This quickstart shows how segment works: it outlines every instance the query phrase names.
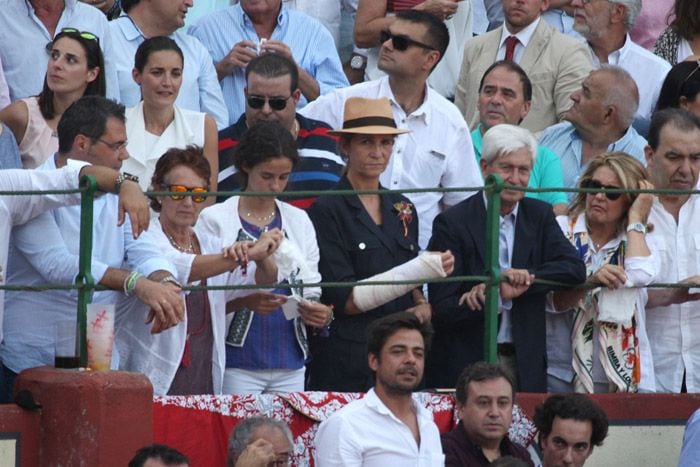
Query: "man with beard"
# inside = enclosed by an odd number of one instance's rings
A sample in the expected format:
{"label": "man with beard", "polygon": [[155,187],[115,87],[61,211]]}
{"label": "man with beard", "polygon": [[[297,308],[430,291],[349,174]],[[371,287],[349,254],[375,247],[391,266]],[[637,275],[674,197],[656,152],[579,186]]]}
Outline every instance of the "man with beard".
{"label": "man with beard", "polygon": [[432,330],[429,323],[423,323],[411,312],[399,312],[373,322],[368,331],[368,364],[375,374],[375,387],[368,392],[363,399],[352,402],[322,423],[319,427],[316,439],[316,464],[320,467],[358,465],[370,466],[407,465],[444,466],[444,460],[437,427],[428,411],[413,400],[412,393],[422,380],[426,352],[431,342]]}

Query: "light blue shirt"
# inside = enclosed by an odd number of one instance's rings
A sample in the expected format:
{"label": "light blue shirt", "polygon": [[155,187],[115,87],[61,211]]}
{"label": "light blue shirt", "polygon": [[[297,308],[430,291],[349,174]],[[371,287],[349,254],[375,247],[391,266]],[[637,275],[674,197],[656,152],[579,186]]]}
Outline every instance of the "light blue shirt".
{"label": "light blue shirt", "polygon": [[[197,39],[181,31],[177,31],[168,36],[175,41],[181,49],[184,56],[183,79],[178,96],[175,103],[180,107],[188,110],[204,112],[210,115],[216,122],[218,128],[222,129],[228,126],[228,113],[223,98],[214,67],[208,52]],[[141,100],[141,89],[132,77],[132,71],[134,67],[134,59],[137,48],[146,38],[127,14],[122,14],[120,17],[110,22],[110,32],[115,48],[114,59],[119,85],[119,100],[127,107],[135,107]]]}
{"label": "light blue shirt", "polygon": [[[10,98],[13,102],[19,99],[39,94],[42,89],[49,57],[45,47],[53,38],[38,17],[28,0],[0,0],[0,59],[10,93]],[[105,75],[107,87],[107,97],[114,98],[118,97],[118,85],[113,60],[114,52],[108,31],[108,22],[104,14],[96,8],[76,0],[65,0],[65,6],[54,32],[59,33],[63,28],[70,27],[93,33],[99,38],[105,61]]]}
{"label": "light blue shirt", "polygon": [[582,35],[573,29],[574,22],[574,18],[570,16],[562,9],[554,8],[556,9],[550,9],[542,13],[542,17],[548,24],[561,33],[568,35],[582,42],[586,42]]}
{"label": "light blue shirt", "polygon": [[684,432],[683,443],[678,463],[678,467],[700,467],[700,409],[695,411],[688,421]]}
{"label": "light blue shirt", "polygon": [[[277,24],[270,39],[282,41],[291,49],[295,62],[317,81],[322,95],[335,88],[345,87],[349,85],[345,75],[331,34],[320,22],[306,15],[283,6],[278,17]],[[240,5],[235,5],[206,16],[190,28],[190,33],[201,41],[208,50],[214,63],[218,63],[228,54],[235,44],[243,40],[248,40],[256,44],[260,42],[251,20],[245,13]],[[220,82],[229,114],[229,124],[234,124],[245,110],[244,89],[246,85],[244,69],[238,68]],[[307,101],[303,95],[297,107],[302,108]]]}
{"label": "light blue shirt", "polygon": [[[582,164],[582,141],[576,130],[570,122],[563,122],[544,129],[539,140],[539,144],[546,146],[556,153],[561,159],[564,187],[575,187],[586,166]],[[629,154],[645,165],[644,149],[647,142],[631,125],[623,136],[609,145],[606,151],[621,151]],[[568,193],[569,199],[573,199],[574,193]]]}
{"label": "light blue shirt", "polygon": [[[49,283],[71,284],[78,273],[78,257],[80,241],[80,206],[71,206],[52,210],[19,227],[13,229],[10,244],[7,284],[42,285]],[[0,359],[6,367],[15,372],[31,367],[54,364],[56,323],[75,321],[77,314],[77,295],[75,291],[61,290],[52,290],[40,293],[8,292],[5,296],[4,339],[0,349]],[[126,268],[148,275],[157,270],[166,270],[175,275],[177,270],[163,257],[157,244],[145,232],[135,241],[132,235],[131,225],[128,218],[121,227],[117,227],[118,199],[117,195],[107,194],[96,199],[94,203],[92,272],[96,283],[100,281],[108,267],[121,268],[124,263]],[[115,303],[124,296],[119,291],[104,291],[94,293],[93,303]],[[56,167],[52,156],[36,170],[50,170]]]}
{"label": "light blue shirt", "polygon": [[9,169],[21,169],[21,160],[16,141],[14,135],[8,127],[0,123],[0,170]]}

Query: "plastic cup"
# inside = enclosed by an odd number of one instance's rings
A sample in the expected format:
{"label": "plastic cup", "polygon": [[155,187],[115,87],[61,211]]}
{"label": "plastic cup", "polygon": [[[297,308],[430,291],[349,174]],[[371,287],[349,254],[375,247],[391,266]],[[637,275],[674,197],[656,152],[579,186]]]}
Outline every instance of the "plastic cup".
{"label": "plastic cup", "polygon": [[112,356],[114,336],[115,308],[113,304],[89,304],[87,307],[87,347],[88,367],[95,371],[109,371]]}

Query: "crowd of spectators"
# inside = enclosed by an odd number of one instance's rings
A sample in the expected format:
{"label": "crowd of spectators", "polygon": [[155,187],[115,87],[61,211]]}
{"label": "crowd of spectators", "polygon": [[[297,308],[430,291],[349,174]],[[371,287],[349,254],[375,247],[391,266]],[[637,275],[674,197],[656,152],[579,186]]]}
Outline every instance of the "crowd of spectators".
{"label": "crowd of spectators", "polygon": [[[0,187],[15,190],[74,187],[79,169],[96,175],[105,192],[94,203],[92,275],[101,288],[91,299],[117,307],[112,368],[146,373],[157,394],[238,394],[315,390],[369,392],[366,398],[320,427],[319,465],[331,465],[367,450],[385,455],[398,445],[383,429],[391,423],[405,431],[403,452],[431,464],[443,456],[436,433],[406,395],[418,387],[456,388],[461,424],[442,439],[448,463],[478,465],[505,455],[531,462],[526,452],[504,440],[515,392],[700,392],[700,248],[697,235],[699,197],[683,192],[700,186],[700,4],[692,0],[231,0],[201,2],[194,19],[187,19],[193,0],[0,0]],[[72,283],[78,271],[80,212],[75,195],[1,198],[0,284],[40,286]],[[67,289],[41,292],[13,291],[0,296],[0,402],[11,401],[14,378],[24,369],[54,363],[60,328],[75,321],[76,293]],[[598,409],[573,395],[547,401],[536,414],[544,465],[555,465],[560,454],[580,466],[607,434]],[[491,174],[512,186],[500,192],[497,353],[500,366],[482,365],[487,284],[478,280],[455,282],[444,277],[485,275],[488,200],[481,188]],[[236,432],[230,462],[284,462],[286,429],[262,420]],[[182,290],[183,285],[248,285],[242,290]],[[377,429],[342,444],[358,422]],[[136,185],[143,191],[173,192],[151,198],[150,213]],[[656,282],[679,282],[682,288],[646,288]],[[345,287],[317,287],[318,282],[351,282]],[[342,195],[294,192],[350,190]],[[355,281],[399,281],[370,287]],[[655,189],[682,190],[656,194],[633,191]]]}

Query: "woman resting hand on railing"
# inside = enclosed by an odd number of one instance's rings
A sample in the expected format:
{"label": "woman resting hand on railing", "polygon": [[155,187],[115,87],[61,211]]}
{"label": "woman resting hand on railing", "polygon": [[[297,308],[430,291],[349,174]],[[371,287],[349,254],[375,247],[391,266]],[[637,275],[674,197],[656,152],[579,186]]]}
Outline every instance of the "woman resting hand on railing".
{"label": "woman resting hand on railing", "polygon": [[[558,216],[558,222],[586,265],[589,288],[554,292],[547,314],[548,390],[552,392],[630,392],[655,390],[653,363],[645,326],[646,285],[652,282],[658,268],[646,243],[647,220],[653,201],[653,194],[645,193],[638,194],[598,192],[579,192],[575,197],[566,216]],[[653,189],[643,165],[624,152],[603,153],[591,160],[579,183],[580,188],[601,189]]]}
{"label": "woman resting hand on railing", "polygon": [[[206,286],[232,285],[277,282],[277,268],[271,256],[283,240],[282,233],[278,230],[267,232],[256,241],[243,241],[227,244],[220,238],[194,231],[193,227],[207,197],[199,193],[210,191],[208,183],[212,171],[200,147],[189,146],[185,149],[172,148],[161,157],[156,165],[151,184],[151,191],[175,192],[170,195],[152,197],[151,208],[159,214],[147,234],[161,247],[163,254],[176,266],[178,277],[165,277],[160,282]],[[252,292],[247,289],[237,290],[193,290],[186,293],[184,320],[166,331],[157,321],[149,330],[148,322],[155,317],[140,306],[140,313],[127,313],[118,320],[116,336],[120,370],[144,372],[152,382],[155,394],[221,394],[225,365],[226,301]]]}
{"label": "woman resting hand on railing", "polygon": [[[413,284],[323,288],[322,299],[333,304],[336,318],[328,332],[312,338],[312,361],[310,365],[310,390],[365,391],[374,384],[367,363],[365,330],[372,321],[395,312],[407,310],[413,312],[422,320],[431,320],[432,309],[422,293],[421,282],[425,279],[450,275],[454,266],[454,256],[448,251],[418,255],[418,219],[414,205],[401,194],[361,194],[343,196],[321,195],[308,212],[315,226],[321,253],[319,266],[324,282],[385,281],[417,280]],[[349,98],[346,102],[343,129],[333,132],[340,136],[340,148],[347,162],[347,171],[337,186],[338,190],[376,190],[380,188],[379,178],[389,162],[396,136],[407,132],[396,127],[388,99]]]}

